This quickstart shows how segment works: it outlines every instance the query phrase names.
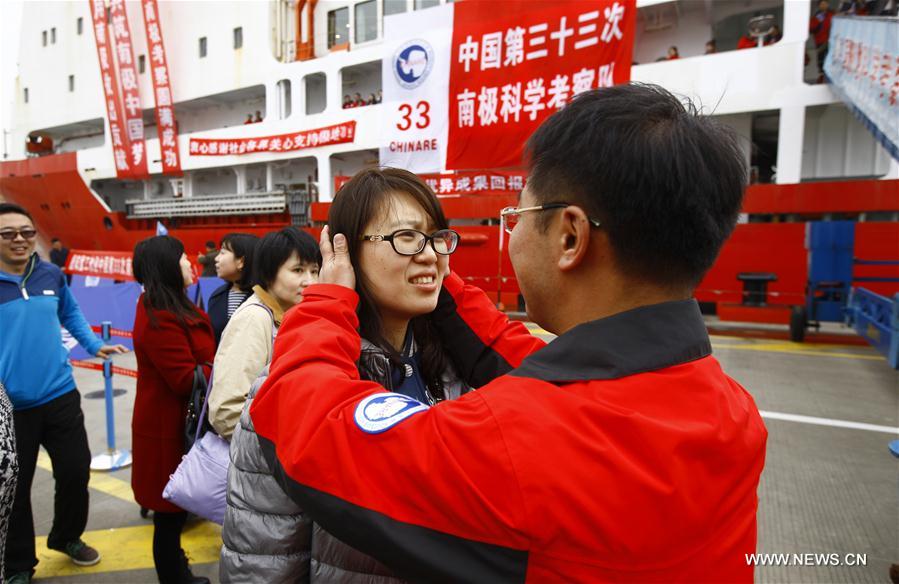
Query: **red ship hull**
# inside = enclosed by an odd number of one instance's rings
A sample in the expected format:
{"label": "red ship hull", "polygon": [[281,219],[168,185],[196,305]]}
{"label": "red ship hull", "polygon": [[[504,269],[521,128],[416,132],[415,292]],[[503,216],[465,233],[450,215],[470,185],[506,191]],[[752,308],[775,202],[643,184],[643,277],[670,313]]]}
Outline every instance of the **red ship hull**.
{"label": "red ship hull", "polygon": [[[721,318],[786,323],[789,319],[789,305],[804,305],[808,258],[804,245],[806,221],[876,212],[899,212],[899,181],[864,180],[783,185],[755,185],[748,188],[743,210],[754,219],[762,216],[769,221],[739,224],[714,265],[695,293],[699,301],[717,304]],[[42,238],[59,237],[71,249],[130,251],[137,242],[156,233],[156,220],[129,220],[124,213],[110,211],[78,174],[74,152],[0,163],[0,192],[7,200],[24,206],[33,214]],[[476,226],[456,226],[463,236],[461,248],[453,257],[453,268],[513,310],[520,304],[519,292],[505,246],[500,256],[499,227],[495,225]],[[290,224],[290,216],[285,214],[213,217],[192,217],[163,220],[172,235],[182,240],[188,252],[200,252],[208,240],[218,241],[227,233],[238,231],[261,235]],[[899,260],[899,221],[881,222],[859,222],[856,226],[855,256],[867,260]],[[514,196],[468,195],[443,199],[444,210],[450,221],[497,219],[502,207],[515,204]],[[773,305],[769,310],[727,311],[742,300],[742,287],[736,276],[742,272],[773,272],[778,278],[767,288]],[[899,277],[899,266],[884,267],[858,266],[856,276]],[[880,282],[867,284],[867,288],[886,296],[899,292],[899,283]],[[311,220],[320,225],[327,219],[328,203],[313,204]],[[792,221],[781,221],[787,215]]]}

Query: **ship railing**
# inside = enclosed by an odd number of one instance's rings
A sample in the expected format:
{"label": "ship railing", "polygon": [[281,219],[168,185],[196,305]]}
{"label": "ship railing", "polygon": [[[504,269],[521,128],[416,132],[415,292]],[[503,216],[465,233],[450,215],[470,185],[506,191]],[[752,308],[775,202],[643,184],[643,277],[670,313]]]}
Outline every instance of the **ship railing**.
{"label": "ship railing", "polygon": [[229,194],[148,200],[140,199],[126,201],[126,211],[128,219],[138,219],[167,217],[245,215],[281,213],[288,209],[288,203],[305,194],[284,190],[270,192],[234,194]]}

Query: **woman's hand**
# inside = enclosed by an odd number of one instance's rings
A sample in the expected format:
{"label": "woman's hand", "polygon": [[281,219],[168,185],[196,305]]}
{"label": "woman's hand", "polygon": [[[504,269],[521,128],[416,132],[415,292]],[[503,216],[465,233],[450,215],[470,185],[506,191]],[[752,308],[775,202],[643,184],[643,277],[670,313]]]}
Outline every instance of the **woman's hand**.
{"label": "woman's hand", "polygon": [[330,239],[329,227],[325,226],[322,230],[320,238],[320,249],[322,256],[322,263],[318,282],[343,286],[354,290],[356,281],[354,270],[349,257],[346,237],[342,234],[335,234],[333,244]]}

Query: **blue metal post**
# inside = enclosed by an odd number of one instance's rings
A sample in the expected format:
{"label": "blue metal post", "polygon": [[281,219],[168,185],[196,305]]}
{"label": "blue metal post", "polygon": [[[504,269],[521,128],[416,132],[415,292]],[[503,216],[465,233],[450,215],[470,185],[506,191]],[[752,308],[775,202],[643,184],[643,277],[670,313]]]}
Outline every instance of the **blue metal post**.
{"label": "blue metal post", "polygon": [[[103,363],[103,372],[105,388],[107,445],[110,451],[116,451],[115,440],[114,408],[112,361],[111,356],[108,356]],[[105,344],[109,344],[111,337],[110,331],[111,325],[111,321],[103,321],[101,325],[101,330],[102,338]]]}
{"label": "blue metal post", "polygon": [[[130,451],[117,449],[115,441],[114,400],[112,361],[111,357],[107,357],[103,363],[103,369],[106,412],[107,449],[105,453],[99,454],[92,457],[90,468],[94,470],[113,471],[130,465],[132,461]],[[104,344],[109,344],[111,339],[111,321],[104,321],[101,325],[101,333]]]}

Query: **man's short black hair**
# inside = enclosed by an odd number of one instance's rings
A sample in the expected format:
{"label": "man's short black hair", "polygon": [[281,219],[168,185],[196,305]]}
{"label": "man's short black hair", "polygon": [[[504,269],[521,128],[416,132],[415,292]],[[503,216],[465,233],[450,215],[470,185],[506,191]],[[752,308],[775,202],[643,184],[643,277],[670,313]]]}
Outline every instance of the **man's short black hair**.
{"label": "man's short black hair", "polygon": [[62,241],[59,238],[55,237],[51,239],[51,243],[56,243]]}
{"label": "man's short black hair", "polygon": [[0,203],[0,215],[11,214],[19,214],[23,215],[27,217],[33,222],[34,222],[33,218],[29,212],[24,208],[18,205],[11,203]]}
{"label": "man's short black hair", "polygon": [[215,249],[216,247],[216,245],[214,241],[210,240],[205,243],[206,248],[211,249]]}
{"label": "man's short black hair", "polygon": [[563,201],[582,206],[589,216],[600,220],[608,235],[618,267],[628,276],[668,287],[696,286],[713,263],[736,223],[747,181],[747,168],[734,131],[707,116],[701,115],[690,101],[683,102],[660,86],[633,83],[585,92],[542,124],[529,139],[526,150],[530,172],[528,189],[540,203]]}
{"label": "man's short black hair", "polygon": [[321,266],[322,258],[318,244],[312,236],[305,232],[291,226],[276,232],[268,233],[260,240],[255,249],[253,264],[255,272],[255,281],[265,289],[269,290],[276,279],[280,267],[289,260],[292,253],[296,251],[302,263],[315,263]]}

